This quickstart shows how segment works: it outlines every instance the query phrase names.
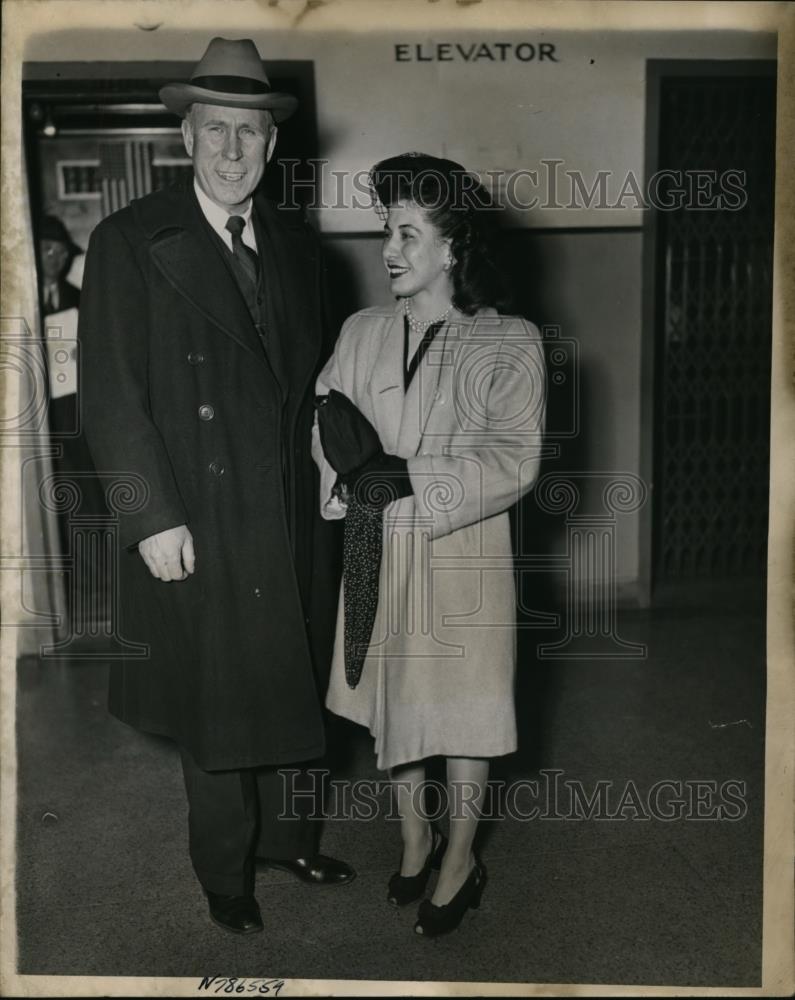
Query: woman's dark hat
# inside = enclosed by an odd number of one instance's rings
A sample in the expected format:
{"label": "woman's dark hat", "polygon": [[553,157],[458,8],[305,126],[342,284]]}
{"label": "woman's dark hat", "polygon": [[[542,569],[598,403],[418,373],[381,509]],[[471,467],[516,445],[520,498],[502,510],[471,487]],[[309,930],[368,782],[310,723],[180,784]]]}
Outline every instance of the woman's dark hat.
{"label": "woman's dark hat", "polygon": [[57,241],[65,245],[72,256],[83,254],[84,250],[72,240],[64,224],[57,216],[51,215],[46,215],[42,217],[38,230],[38,238],[41,240]]}
{"label": "woman's dark hat", "polygon": [[217,37],[211,41],[188,83],[172,83],[165,86],[159,92],[160,99],[169,111],[183,118],[189,105],[195,102],[220,106],[270,110],[276,123],[285,120],[296,110],[298,102],[294,95],[272,91],[256,46],[251,39],[229,40]]}

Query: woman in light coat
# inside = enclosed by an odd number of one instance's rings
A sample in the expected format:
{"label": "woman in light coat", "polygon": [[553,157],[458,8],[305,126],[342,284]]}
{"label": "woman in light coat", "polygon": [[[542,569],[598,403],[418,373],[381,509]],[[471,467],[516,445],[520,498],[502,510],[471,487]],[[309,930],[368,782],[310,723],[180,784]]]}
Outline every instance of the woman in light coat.
{"label": "woman in light coat", "polygon": [[[400,871],[390,878],[388,899],[399,906],[423,897],[432,866],[441,869],[432,899],[421,902],[415,930],[430,937],[456,928],[468,908],[478,904],[487,873],[472,848],[486,788],[490,759],[517,749],[514,701],[515,645],[515,593],[508,509],[530,489],[538,473],[545,408],[545,370],[539,334],[526,320],[497,313],[499,279],[489,254],[484,191],[460,165],[421,154],[405,154],[379,163],[370,178],[385,225],[382,257],[397,305],[360,311],[345,322],[333,354],[316,383],[320,398],[335,390],[349,399],[377,432],[382,451],[355,473],[342,478],[328,462],[316,424],[313,448],[321,473],[321,512],[326,519],[345,517],[347,501],[364,481],[383,508],[383,546],[372,632],[358,683],[353,687],[345,669],[345,599],[341,594],[328,706],[332,711],[367,727],[374,736],[378,768],[389,769],[401,818],[403,849]],[[421,809],[426,757],[446,757],[449,801],[449,844]],[[346,535],[346,571],[342,588],[355,586],[354,561],[347,549],[356,543]],[[374,600],[373,594],[360,594],[354,600]]]}

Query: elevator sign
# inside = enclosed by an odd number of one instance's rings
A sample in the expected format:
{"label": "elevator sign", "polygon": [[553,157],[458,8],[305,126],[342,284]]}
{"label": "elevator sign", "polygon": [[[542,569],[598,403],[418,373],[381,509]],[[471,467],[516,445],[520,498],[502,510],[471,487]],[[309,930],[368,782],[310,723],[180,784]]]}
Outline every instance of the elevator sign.
{"label": "elevator sign", "polygon": [[440,43],[400,43],[394,45],[394,57],[396,62],[461,62],[465,63],[488,62],[559,62],[555,44],[546,42],[496,43],[475,42],[471,43]]}

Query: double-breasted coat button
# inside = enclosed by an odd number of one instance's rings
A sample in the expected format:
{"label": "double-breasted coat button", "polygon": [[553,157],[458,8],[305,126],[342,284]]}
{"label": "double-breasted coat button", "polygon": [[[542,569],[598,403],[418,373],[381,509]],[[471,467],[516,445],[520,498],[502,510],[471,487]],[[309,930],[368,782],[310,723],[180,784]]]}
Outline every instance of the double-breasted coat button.
{"label": "double-breasted coat button", "polygon": [[222,463],[216,460],[215,460],[210,463],[209,467],[209,471],[215,476],[220,477],[224,474],[225,469]]}
{"label": "double-breasted coat button", "polygon": [[206,421],[211,421],[214,417],[214,409],[212,405],[208,404],[203,404],[198,408],[198,413],[201,420]]}
{"label": "double-breasted coat button", "polygon": [[203,363],[205,359],[204,355],[200,352],[190,352],[187,357],[188,363],[194,366]]}

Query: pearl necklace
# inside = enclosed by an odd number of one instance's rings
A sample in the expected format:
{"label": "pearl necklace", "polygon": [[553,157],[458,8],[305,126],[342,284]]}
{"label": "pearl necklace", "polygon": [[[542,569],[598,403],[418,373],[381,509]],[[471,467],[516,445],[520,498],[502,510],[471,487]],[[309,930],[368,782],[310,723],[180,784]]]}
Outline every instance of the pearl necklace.
{"label": "pearl necklace", "polygon": [[404,301],[404,312],[410,328],[413,333],[420,335],[424,333],[428,328],[445,320],[452,309],[452,303],[436,318],[429,321],[421,321],[416,319],[412,313],[408,297]]}

